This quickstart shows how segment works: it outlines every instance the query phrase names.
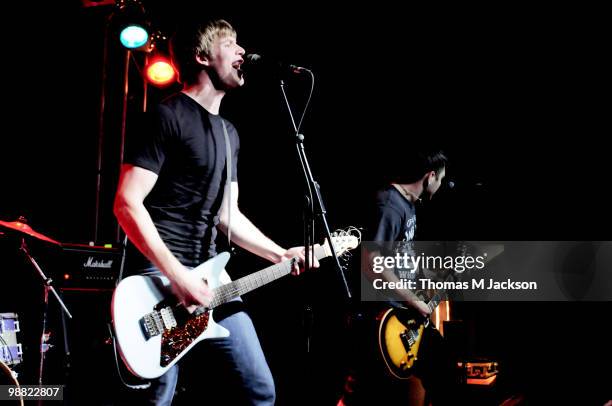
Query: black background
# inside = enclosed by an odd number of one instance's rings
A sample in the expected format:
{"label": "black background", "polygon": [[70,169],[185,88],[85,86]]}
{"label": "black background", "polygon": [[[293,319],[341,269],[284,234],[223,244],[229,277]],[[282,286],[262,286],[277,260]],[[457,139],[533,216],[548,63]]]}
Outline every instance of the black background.
{"label": "black background", "polygon": [[[249,51],[311,68],[316,76],[315,92],[302,128],[312,169],[321,186],[332,228],[363,225],[368,201],[389,160],[401,160],[413,146],[434,140],[443,146],[452,161],[447,173],[459,186],[453,191],[443,188],[433,201],[418,208],[420,240],[609,240],[608,154],[602,138],[610,133],[607,119],[608,67],[601,10],[556,7],[461,7],[403,10],[380,3],[375,6],[298,4],[290,6],[186,5],[191,2],[145,2],[155,26],[168,32],[188,15],[223,16],[237,28],[239,43]],[[100,218],[95,236],[96,168],[105,21],[112,9],[102,6],[86,8],[77,0],[5,10],[8,16],[24,27],[18,31],[2,27],[5,53],[0,218],[9,222],[24,214],[35,229],[61,242],[116,243],[116,226],[110,209],[118,171],[123,55],[116,39],[109,35]],[[609,303],[457,303],[455,311],[468,328],[467,353],[500,359],[502,372],[497,400],[522,391],[535,405],[578,398],[581,404],[600,404],[611,395],[603,383],[609,380],[611,355],[602,330],[610,310]],[[279,404],[311,403],[332,405],[339,392],[346,354],[344,292],[330,263],[312,275],[284,280],[246,297],[277,384]],[[239,169],[241,209],[269,236],[283,246],[301,245],[302,177],[298,167],[289,119],[275,77],[247,75],[247,86],[226,96],[221,112],[235,124],[242,136]],[[84,315],[70,327],[75,344],[73,370],[100,399],[114,399],[118,385],[104,340],[107,296],[78,293],[67,299]],[[23,309],[26,353],[21,383],[34,383],[40,292],[38,281],[9,238],[0,236],[3,310]],[[309,88],[307,77],[287,78],[286,87],[295,112],[301,111]],[[134,66],[142,63],[142,55],[135,54],[131,70],[128,124],[143,96]],[[266,263],[240,251],[231,263],[235,276],[262,268]],[[310,355],[305,352],[303,304],[312,304],[315,319]],[[49,383],[61,379],[61,344],[59,336],[50,356]],[[52,274],[59,271],[44,245],[33,242],[32,248]],[[150,104],[176,89],[148,88]],[[184,385],[183,401],[196,394]]]}

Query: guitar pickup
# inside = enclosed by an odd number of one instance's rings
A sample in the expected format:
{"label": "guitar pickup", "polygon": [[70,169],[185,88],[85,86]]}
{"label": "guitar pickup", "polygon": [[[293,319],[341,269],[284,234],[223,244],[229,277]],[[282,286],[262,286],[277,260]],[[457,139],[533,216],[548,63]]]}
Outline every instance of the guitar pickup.
{"label": "guitar pickup", "polygon": [[164,329],[170,330],[171,329],[177,326],[177,322],[175,318],[171,307],[167,307],[163,308],[159,313],[161,316],[163,324]]}
{"label": "guitar pickup", "polygon": [[158,311],[154,311],[145,315],[140,321],[141,328],[147,340],[155,336],[162,334],[165,330],[169,330],[177,326],[177,322],[170,306],[167,306]]}
{"label": "guitar pickup", "polygon": [[414,343],[415,342],[412,336],[410,335],[408,330],[404,330],[400,335],[400,338],[407,352],[411,347]]}

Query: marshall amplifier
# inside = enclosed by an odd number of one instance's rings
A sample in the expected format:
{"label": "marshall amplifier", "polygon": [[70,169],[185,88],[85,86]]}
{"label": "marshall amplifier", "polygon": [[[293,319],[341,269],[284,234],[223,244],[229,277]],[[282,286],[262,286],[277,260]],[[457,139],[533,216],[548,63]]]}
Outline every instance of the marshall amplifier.
{"label": "marshall amplifier", "polygon": [[81,244],[62,244],[62,251],[60,255],[60,261],[61,267],[56,268],[56,277],[55,282],[60,289],[65,290],[90,290],[94,291],[107,290],[113,290],[120,273],[122,249],[115,247],[93,246]]}

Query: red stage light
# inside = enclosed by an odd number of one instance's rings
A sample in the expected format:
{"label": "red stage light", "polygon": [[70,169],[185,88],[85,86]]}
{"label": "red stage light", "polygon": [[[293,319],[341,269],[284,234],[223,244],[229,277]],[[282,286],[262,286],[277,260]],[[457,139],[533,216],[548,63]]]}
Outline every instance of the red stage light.
{"label": "red stage light", "polygon": [[172,83],[175,79],[176,75],[173,67],[167,60],[163,59],[156,59],[149,64],[146,68],[146,74],[148,81],[155,85],[159,86],[163,86]]}

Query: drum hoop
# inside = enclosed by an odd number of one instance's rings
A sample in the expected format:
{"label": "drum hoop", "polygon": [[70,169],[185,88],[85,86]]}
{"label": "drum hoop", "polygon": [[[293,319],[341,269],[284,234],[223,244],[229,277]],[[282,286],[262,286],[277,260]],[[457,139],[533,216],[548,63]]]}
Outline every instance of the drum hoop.
{"label": "drum hoop", "polygon": [[[4,373],[9,376],[11,380],[18,390],[20,387],[18,380],[14,377],[11,369],[1,360],[0,361],[0,370]],[[21,406],[24,406],[24,404],[22,396],[19,396],[19,398]]]}

